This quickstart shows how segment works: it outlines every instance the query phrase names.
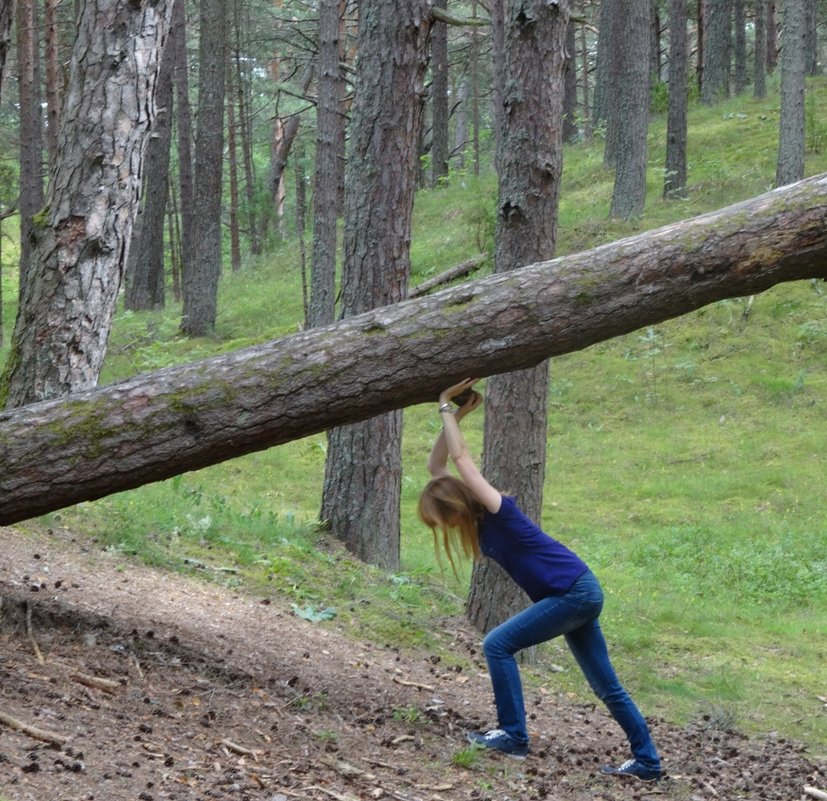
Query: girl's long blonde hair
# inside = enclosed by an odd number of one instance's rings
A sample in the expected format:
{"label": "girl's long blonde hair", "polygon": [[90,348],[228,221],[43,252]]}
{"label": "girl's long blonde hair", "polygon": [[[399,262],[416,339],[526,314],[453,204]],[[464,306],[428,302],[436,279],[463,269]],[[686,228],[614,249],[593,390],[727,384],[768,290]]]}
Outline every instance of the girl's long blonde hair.
{"label": "girl's long blonde hair", "polygon": [[452,566],[453,572],[457,575],[454,552],[460,552],[467,557],[479,560],[482,555],[479,544],[478,523],[483,514],[484,508],[464,482],[452,475],[433,478],[425,487],[420,496],[418,507],[418,515],[421,521],[432,530],[437,558],[440,559],[440,543]]}

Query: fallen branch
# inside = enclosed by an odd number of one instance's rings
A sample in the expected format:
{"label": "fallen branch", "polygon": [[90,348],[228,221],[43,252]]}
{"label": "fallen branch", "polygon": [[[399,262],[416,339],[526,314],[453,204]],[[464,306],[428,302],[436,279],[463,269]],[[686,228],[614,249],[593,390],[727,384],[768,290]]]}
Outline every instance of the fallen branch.
{"label": "fallen branch", "polygon": [[79,672],[74,672],[70,674],[70,678],[86,686],[102,690],[106,692],[113,693],[122,686],[120,682]]}
{"label": "fallen branch", "polygon": [[408,298],[414,298],[423,296],[427,294],[433,289],[437,287],[442,286],[458,278],[466,276],[480,267],[489,256],[483,253],[419,284],[408,293]]}
{"label": "fallen branch", "polygon": [[13,729],[36,739],[51,743],[60,747],[66,744],[69,738],[51,731],[45,730],[26,723],[4,712],[0,711],[0,722]]}
{"label": "fallen branch", "polygon": [[255,752],[230,740],[225,738],[220,741],[220,744],[230,751],[242,756],[255,756]]}
{"label": "fallen branch", "polygon": [[135,654],[131,654],[131,656],[133,663],[141,681],[144,681],[144,674],[141,667],[140,663]]}
{"label": "fallen branch", "polygon": [[432,691],[435,689],[433,686],[415,682],[407,681],[394,676],[393,681],[398,684],[405,686]]}
{"label": "fallen branch", "polygon": [[809,796],[813,798],[819,799],[819,801],[827,801],[827,793],[814,787],[810,786],[804,786],[804,793]]}
{"label": "fallen branch", "polygon": [[359,801],[353,796],[348,794],[344,794],[319,786],[313,785],[302,789],[306,792],[309,791],[318,791],[326,794],[340,801]]}
{"label": "fallen branch", "polygon": [[32,605],[30,601],[27,601],[26,624],[26,629],[27,635],[31,643],[39,664],[45,664],[45,660],[33,634],[32,619]]}

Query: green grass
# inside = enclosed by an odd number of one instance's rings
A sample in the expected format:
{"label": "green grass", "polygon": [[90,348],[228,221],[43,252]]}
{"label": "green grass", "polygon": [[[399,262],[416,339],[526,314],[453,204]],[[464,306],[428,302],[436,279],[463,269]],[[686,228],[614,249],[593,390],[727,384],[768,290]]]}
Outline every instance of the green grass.
{"label": "green grass", "polygon": [[[600,575],[607,597],[603,623],[619,673],[645,711],[681,723],[709,714],[725,717],[750,734],[778,731],[823,755],[827,729],[821,696],[827,686],[827,550],[823,485],[827,471],[827,284],[802,282],[777,287],[755,298],[719,302],[691,314],[552,360],[549,399],[549,445],[543,521],[548,531],[580,552]],[[286,600],[310,616],[335,609],[333,624],[362,637],[418,648],[438,649],[445,660],[462,658],[443,650],[450,642],[438,621],[461,612],[469,571],[457,579],[434,559],[431,536],[415,519],[415,502],[425,478],[425,461],[440,422],[429,405],[405,410],[402,570],[391,577],[355,561],[315,529],[327,440],[319,435],[53,514],[47,522],[84,532],[110,547],[170,570],[186,571]],[[566,253],[717,208],[768,190],[774,177],[778,96],[759,102],[746,98],[691,110],[689,183],[685,200],[665,202],[660,198],[665,124],[658,118],[651,125],[649,194],[643,218],[628,223],[607,220],[612,176],[604,171],[599,142],[566,148],[558,252]],[[190,341],[177,336],[179,308],[148,314],[119,313],[113,328],[103,382],[292,333],[301,322],[301,280],[297,245],[287,241],[269,258],[222,279],[216,338]],[[446,186],[418,195],[413,245],[413,279],[416,283],[488,248],[494,228],[495,178],[454,175]],[[559,642],[542,649],[539,672],[526,678],[589,699],[585,684]],[[827,81],[810,83],[808,174],[827,171],[824,137]],[[7,265],[3,274],[7,342],[13,321],[14,276]],[[481,416],[464,424],[472,452],[482,450]],[[547,659],[567,669],[550,676],[541,669]]]}

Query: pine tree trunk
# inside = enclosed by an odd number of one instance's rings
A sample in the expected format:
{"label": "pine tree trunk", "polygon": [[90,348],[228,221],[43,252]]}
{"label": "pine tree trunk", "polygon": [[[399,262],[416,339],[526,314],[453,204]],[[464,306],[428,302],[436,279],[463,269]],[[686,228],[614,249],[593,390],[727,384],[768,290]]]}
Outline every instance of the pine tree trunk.
{"label": "pine tree trunk", "polygon": [[[472,144],[473,154],[473,174],[478,177],[480,170],[480,87],[479,83],[480,65],[480,37],[477,27],[473,26],[471,32],[470,64]],[[472,10],[472,18],[476,17],[478,4],[477,0],[472,0],[471,6]]]}
{"label": "pine tree trunk", "polygon": [[[396,303],[405,297],[410,267],[411,226],[418,165],[418,145],[422,122],[425,76],[430,43],[430,11],[426,0],[369,0],[360,5],[357,76],[345,194],[345,231],[342,294],[342,317],[349,317],[380,306]],[[391,570],[399,565],[402,411],[395,410],[371,420],[332,430],[329,435],[321,516],[350,550],[364,560]]]}
{"label": "pine tree trunk", "polygon": [[[192,117],[189,92],[185,3],[179,0],[173,4],[170,34],[170,43],[175,53],[174,62],[175,105],[178,154],[178,179],[180,190],[180,218],[182,263],[185,254],[191,251],[195,225],[193,207],[194,199],[193,160],[192,150],[193,140]],[[180,294],[183,294],[183,275],[179,284]],[[176,301],[180,299],[176,294]]]}
{"label": "pine tree trunk", "polygon": [[2,80],[5,73],[5,64],[11,40],[11,31],[14,14],[14,0],[0,0],[0,90],[2,90]]}
{"label": "pine tree trunk", "polygon": [[687,178],[686,153],[687,145],[688,65],[687,7],[686,0],[669,0],[670,53],[669,58],[669,85],[666,158],[664,181],[664,198],[677,196],[685,189]]}
{"label": "pine tree trunk", "polygon": [[243,29],[240,14],[242,3],[234,3],[236,42],[234,58],[235,62],[236,87],[238,115],[238,137],[240,141],[245,182],[245,193],[251,255],[257,256],[263,252],[264,241],[267,236],[266,214],[260,219],[256,205],[256,173],[253,157],[253,148],[252,117],[250,97],[249,82],[242,67],[242,49],[241,34]]}
{"label": "pine tree trunk", "polygon": [[577,117],[578,107],[577,99],[576,40],[576,32],[574,23],[569,20],[566,36],[566,54],[564,74],[563,121],[563,141],[567,143],[574,142],[579,134]]}
{"label": "pine tree trunk", "polygon": [[648,50],[650,44],[648,15],[651,9],[650,4],[639,0],[623,0],[622,6],[619,62],[619,83],[615,86],[618,121],[615,136],[615,176],[610,214],[614,217],[628,219],[642,214],[645,204],[650,85]]}
{"label": "pine tree trunk", "polygon": [[590,60],[586,29],[586,24],[580,24],[580,49],[582,65],[581,71],[582,79],[582,111],[584,134],[586,141],[591,141],[593,134],[593,118],[590,97]]}
{"label": "pine tree trunk", "polygon": [[239,212],[240,208],[239,199],[237,126],[235,108],[235,100],[232,90],[232,69],[228,68],[229,89],[226,100],[227,116],[227,136],[230,200],[229,208],[230,234],[231,269],[234,273],[241,270],[241,258]]}
{"label": "pine tree trunk", "polygon": [[338,230],[338,211],[341,206],[337,176],[341,145],[344,138],[344,126],[339,111],[340,99],[343,93],[343,83],[340,67],[340,0],[322,0],[319,5],[319,67],[317,113],[317,131],[313,201],[313,234],[309,306],[307,323],[309,327],[318,327],[333,322],[335,311],[335,284]]}
{"label": "pine tree trunk", "polygon": [[705,11],[705,22],[703,82],[701,88],[701,96],[704,103],[711,105],[730,96],[730,86],[732,9],[731,0],[703,0]]}
{"label": "pine tree trunk", "polygon": [[52,172],[46,208],[32,230],[33,246],[25,290],[21,298],[9,358],[0,386],[0,402],[13,407],[86,389],[96,384],[105,353],[109,330],[126,262],[127,249],[140,195],[140,176],[145,144],[155,111],[154,96],[161,51],[168,29],[168,5],[162,0],[137,4],[128,0],[99,0],[85,4],[70,65],[64,108],[73,110],[61,124],[57,162]]}
{"label": "pine tree trunk", "polygon": [[[125,308],[133,310],[162,309],[165,304],[165,248],[164,229],[168,193],[173,103],[173,72],[175,52],[171,41],[168,37],[164,50],[157,82],[156,99],[157,114],[153,122],[144,160],[144,195],[138,235],[132,237],[124,298]],[[182,4],[185,0],[170,0]]]}
{"label": "pine tree trunk", "polygon": [[[281,132],[272,148],[271,167],[271,197],[277,207],[283,204],[284,188],[283,178],[288,162],[289,155],[297,136],[301,120],[300,115],[294,114],[281,126]],[[310,64],[304,70],[301,81],[301,92],[307,93],[315,73],[314,65]]]}
{"label": "pine tree trunk", "polygon": [[[597,44],[595,78],[592,109],[592,124],[595,129],[608,123],[610,95],[610,74],[612,70],[612,56],[611,45],[613,38],[613,24],[614,10],[617,0],[604,0],[599,7],[599,18]],[[604,156],[604,165],[606,160]]]}
{"label": "pine tree trunk", "polygon": [[766,65],[768,74],[772,74],[777,66],[778,56],[778,46],[777,13],[775,0],[767,0],[766,7],[766,26],[765,30],[766,50]]}
{"label": "pine tree trunk", "polygon": [[489,277],[258,346],[141,376],[119,384],[0,414],[0,526],[73,504],[169,477],[412,404],[433,401],[443,387],[468,375],[490,375],[531,367],[559,355],[684,314],[718,300],[755,294],[782,282],[803,279],[827,279],[827,175],[822,175],[707,215],[549,262]]}
{"label": "pine tree trunk", "polygon": [[734,32],[734,91],[737,96],[743,93],[748,83],[747,74],[746,30],[745,7],[745,0],[733,0]]}
{"label": "pine tree trunk", "polygon": [[43,210],[44,195],[43,188],[43,158],[39,56],[37,32],[37,5],[35,0],[17,0],[16,11],[19,117],[19,190],[18,207],[20,220],[19,233],[20,261],[19,293],[22,298],[25,294],[32,261],[35,216]]}
{"label": "pine tree trunk", "polygon": [[194,216],[191,249],[184,252],[184,295],[181,326],[181,332],[188,336],[205,336],[213,334],[217,317],[218,286],[222,264],[222,237],[221,214],[224,134],[224,107],[227,31],[226,0],[201,0],[199,40],[199,86],[195,160],[193,211]]}
{"label": "pine tree trunk", "polygon": [[[555,248],[560,178],[562,170],[562,118],[566,61],[566,40],[569,30],[569,3],[530,2],[512,5],[505,26],[502,84],[504,88],[502,118],[503,124],[497,158],[499,184],[495,263],[495,273],[508,273],[527,263],[552,258]],[[529,517],[540,523],[545,472],[548,361],[537,366],[493,377],[488,381],[482,469],[489,482],[502,491],[516,496],[519,504]],[[526,606],[526,597],[502,570],[484,562],[475,566],[467,610],[472,623],[485,632]]]}
{"label": "pine tree trunk", "polygon": [[805,75],[814,77],[822,73],[819,57],[818,36],[818,22],[819,0],[806,0],[805,39]]}
{"label": "pine tree trunk", "polygon": [[[445,23],[437,22],[433,29],[431,42],[432,50],[431,63],[432,137],[431,160],[432,165],[431,186],[435,187],[439,185],[440,180],[447,177],[449,172],[448,160],[449,156],[448,141],[449,116],[448,107],[448,27]],[[444,10],[448,7],[447,0],[435,0],[434,7]]]}
{"label": "pine tree trunk", "polygon": [[658,4],[658,0],[650,0],[649,17],[649,24],[650,38],[648,51],[649,53],[649,82],[650,90],[656,86],[661,80],[661,24]]}
{"label": "pine tree trunk", "polygon": [[60,110],[61,86],[59,62],[58,27],[57,12],[59,4],[58,0],[45,0],[44,7],[45,40],[45,51],[46,79],[45,83],[47,115],[46,140],[50,166],[54,165],[56,161]]}
{"label": "pine tree trunk", "polygon": [[753,96],[757,99],[763,99],[766,95],[766,54],[767,50],[766,43],[766,0],[755,0],[754,17],[755,38],[754,43],[754,57]]}
{"label": "pine tree trunk", "polygon": [[468,120],[469,90],[468,81],[463,79],[456,90],[457,99],[454,116],[455,120],[453,153],[456,158],[456,165],[459,170],[465,170],[467,149],[469,140],[468,133]]}
{"label": "pine tree trunk", "polygon": [[776,176],[776,185],[781,186],[800,180],[804,174],[805,124],[805,23],[806,17],[805,0],[786,0],[784,8],[784,26],[782,34],[781,67],[781,104],[778,157]]}
{"label": "pine tree trunk", "polygon": [[[597,113],[599,99],[605,125],[604,167],[608,169],[615,167],[619,139],[622,127],[625,123],[620,104],[621,93],[625,76],[623,69],[623,49],[622,28],[625,11],[624,0],[605,0],[601,5],[600,30],[598,45],[598,84],[595,90],[595,113]],[[602,65],[599,57],[603,48]]]}

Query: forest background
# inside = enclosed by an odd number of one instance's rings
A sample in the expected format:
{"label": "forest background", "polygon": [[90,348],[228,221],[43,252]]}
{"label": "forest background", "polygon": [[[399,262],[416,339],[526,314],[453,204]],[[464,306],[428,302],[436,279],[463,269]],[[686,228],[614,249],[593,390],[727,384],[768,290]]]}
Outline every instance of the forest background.
{"label": "forest background", "polygon": [[[549,387],[548,470],[542,516],[549,529],[596,564],[612,601],[606,614],[623,674],[646,706],[668,707],[677,718],[706,713],[764,733],[774,728],[824,751],[824,610],[827,597],[827,549],[823,525],[825,300],[822,286],[809,282],[778,288],[759,297],[723,302],[686,317],[555,360]],[[163,236],[131,245],[125,292],[109,341],[101,382],[264,341],[311,324],[315,236],[308,234],[317,141],[312,74],[319,20],[314,7],[249,3],[233,5],[223,43],[226,88],[220,157],[226,163],[219,198],[221,272],[215,275],[214,316],[187,330],[197,315],[184,313],[188,248],[181,196],[181,119],[176,116],[168,174],[145,170],[144,203],[153,198],[151,180],[161,185]],[[429,615],[461,611],[467,575],[456,581],[436,568],[430,542],[412,512],[428,449],[437,429],[431,408],[406,410],[401,508],[402,555],[394,571],[373,571],[355,560],[335,577],[315,544],[327,440],[319,436],[55,514],[40,523],[72,528],[168,568],[203,571],[232,559],[234,582],[275,582],[305,616],[328,618],[417,646],[428,643]],[[722,41],[710,35],[711,6],[691,6],[694,62],[687,93],[691,106],[685,183],[675,187],[666,164],[669,109],[666,6],[653,3],[650,101],[647,108],[646,205],[630,214],[612,214],[618,172],[604,158],[611,125],[595,103],[602,4],[585,4],[574,12],[571,91],[556,253],[572,252],[754,196],[778,181],[781,77],[777,71],[779,21],[773,4],[727,4],[734,23]],[[469,261],[485,272],[493,246],[496,213],[490,43],[477,25],[447,25],[447,125],[438,136],[437,75],[428,81],[429,122],[418,144],[419,181],[411,249],[411,286]],[[30,132],[22,134],[24,100],[8,89],[21,50],[11,51],[3,94],[4,210],[21,209]],[[814,38],[804,113],[803,176],[825,171],[826,93]],[[7,358],[20,281],[17,267],[26,241],[14,212],[3,220],[3,360]],[[16,12],[35,14],[38,43],[53,42],[58,65],[72,35],[74,8],[19,3]],[[190,5],[186,69],[195,105],[205,36]],[[724,42],[724,83],[710,84],[716,59],[709,55],[716,41]],[[801,4],[815,32],[823,27],[823,3]],[[60,101],[51,97],[47,57],[44,83],[47,121]],[[140,283],[137,270],[159,260],[164,269]],[[560,683],[581,694],[576,677],[563,673]],[[472,424],[468,438],[480,449],[483,431]],[[451,12],[474,18],[481,10],[471,6]],[[38,114],[33,124],[46,134],[53,131]],[[760,18],[765,46],[754,44]],[[160,256],[136,255],[163,244]],[[377,598],[372,612],[357,599]]]}

